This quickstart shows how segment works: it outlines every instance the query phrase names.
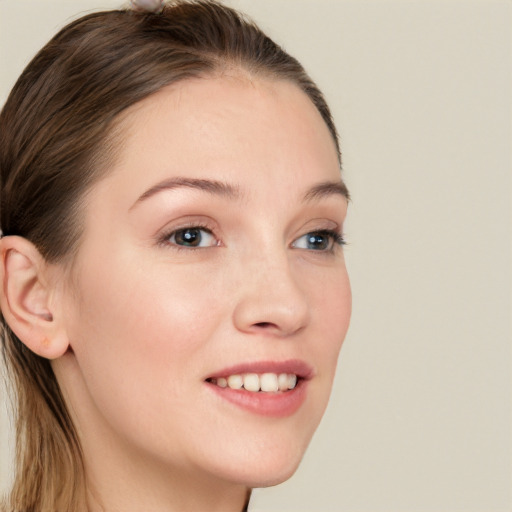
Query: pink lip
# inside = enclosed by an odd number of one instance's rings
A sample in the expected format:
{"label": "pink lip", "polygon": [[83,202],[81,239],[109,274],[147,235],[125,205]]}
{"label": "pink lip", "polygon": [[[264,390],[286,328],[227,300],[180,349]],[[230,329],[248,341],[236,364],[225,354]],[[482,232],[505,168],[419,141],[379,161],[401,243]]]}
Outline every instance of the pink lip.
{"label": "pink lip", "polygon": [[260,415],[278,418],[290,416],[296,412],[305,401],[307,392],[308,382],[313,376],[314,372],[312,367],[303,361],[295,360],[282,361],[284,362],[266,361],[239,364],[221,370],[212,374],[209,378],[226,377],[230,375],[249,373],[292,373],[298,375],[298,381],[295,389],[284,392],[269,393],[265,392],[252,392],[244,390],[233,390],[228,387],[222,388],[206,380],[205,385],[219,397],[247,411]]}

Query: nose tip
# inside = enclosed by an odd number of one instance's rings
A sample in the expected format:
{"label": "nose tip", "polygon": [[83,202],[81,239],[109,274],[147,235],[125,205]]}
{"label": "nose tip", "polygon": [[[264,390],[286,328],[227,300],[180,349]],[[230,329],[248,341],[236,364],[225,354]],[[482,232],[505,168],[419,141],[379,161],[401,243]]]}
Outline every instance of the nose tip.
{"label": "nose tip", "polygon": [[244,280],[244,284],[239,290],[239,299],[234,309],[233,320],[236,327],[243,332],[267,334],[278,336],[288,336],[296,333],[304,328],[309,322],[310,311],[308,305],[306,293],[301,288],[297,278],[289,268],[285,268],[273,266],[273,268],[254,273],[250,279]]}

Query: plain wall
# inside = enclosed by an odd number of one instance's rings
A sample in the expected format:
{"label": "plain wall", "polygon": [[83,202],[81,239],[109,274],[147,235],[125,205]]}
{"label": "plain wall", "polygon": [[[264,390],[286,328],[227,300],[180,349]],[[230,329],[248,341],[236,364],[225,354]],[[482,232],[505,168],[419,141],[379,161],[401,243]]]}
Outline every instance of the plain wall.
{"label": "plain wall", "polygon": [[[512,511],[511,378],[511,89],[512,5],[509,1],[265,0],[234,0],[230,2],[254,17],[266,31],[302,62],[327,95],[341,135],[345,178],[353,198],[349,211],[346,254],[355,302],[352,323],[342,354],[330,407],[296,475],[284,485],[255,492],[252,511],[271,512],[508,512]],[[61,26],[79,14],[98,8],[118,7],[120,2],[109,0],[0,0],[0,104],[31,55]],[[0,399],[0,482],[4,488],[9,484],[11,439],[2,395]]]}

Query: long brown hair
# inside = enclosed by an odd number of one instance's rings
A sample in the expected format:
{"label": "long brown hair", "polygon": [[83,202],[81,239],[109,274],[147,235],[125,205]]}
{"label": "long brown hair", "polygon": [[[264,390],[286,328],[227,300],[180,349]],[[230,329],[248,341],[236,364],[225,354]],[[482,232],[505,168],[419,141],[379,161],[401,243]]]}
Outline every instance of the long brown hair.
{"label": "long brown hair", "polygon": [[[338,138],[329,110],[321,93],[299,63],[242,15],[213,1],[172,1],[159,13],[118,10],[90,14],[73,22],[59,32],[32,60],[15,85],[0,115],[0,224],[4,236],[17,235],[30,240],[48,262],[59,262],[72,257],[78,246],[81,232],[81,200],[86,192],[107,170],[115,151],[111,136],[115,122],[121,112],[164,87],[187,78],[213,75],[227,68],[239,69],[252,75],[293,82],[307,94],[322,116],[330,131],[339,153]],[[13,486],[5,504],[6,510],[29,512],[68,512],[85,510],[85,477],[79,439],[49,361],[34,354],[14,334],[1,316],[3,354],[14,399],[16,423],[15,473]]]}

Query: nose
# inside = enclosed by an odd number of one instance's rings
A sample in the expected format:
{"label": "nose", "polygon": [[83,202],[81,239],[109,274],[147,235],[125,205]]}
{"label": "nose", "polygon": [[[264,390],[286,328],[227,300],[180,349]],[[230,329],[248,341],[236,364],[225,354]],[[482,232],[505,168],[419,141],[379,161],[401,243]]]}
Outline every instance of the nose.
{"label": "nose", "polygon": [[243,271],[237,280],[238,289],[236,293],[237,300],[233,313],[233,321],[236,328],[241,331],[248,333],[271,335],[281,337],[293,335],[306,327],[310,320],[310,308],[308,303],[306,290],[301,286],[299,273],[290,266],[286,253],[279,256],[274,255],[255,257],[251,265],[245,265]]}

